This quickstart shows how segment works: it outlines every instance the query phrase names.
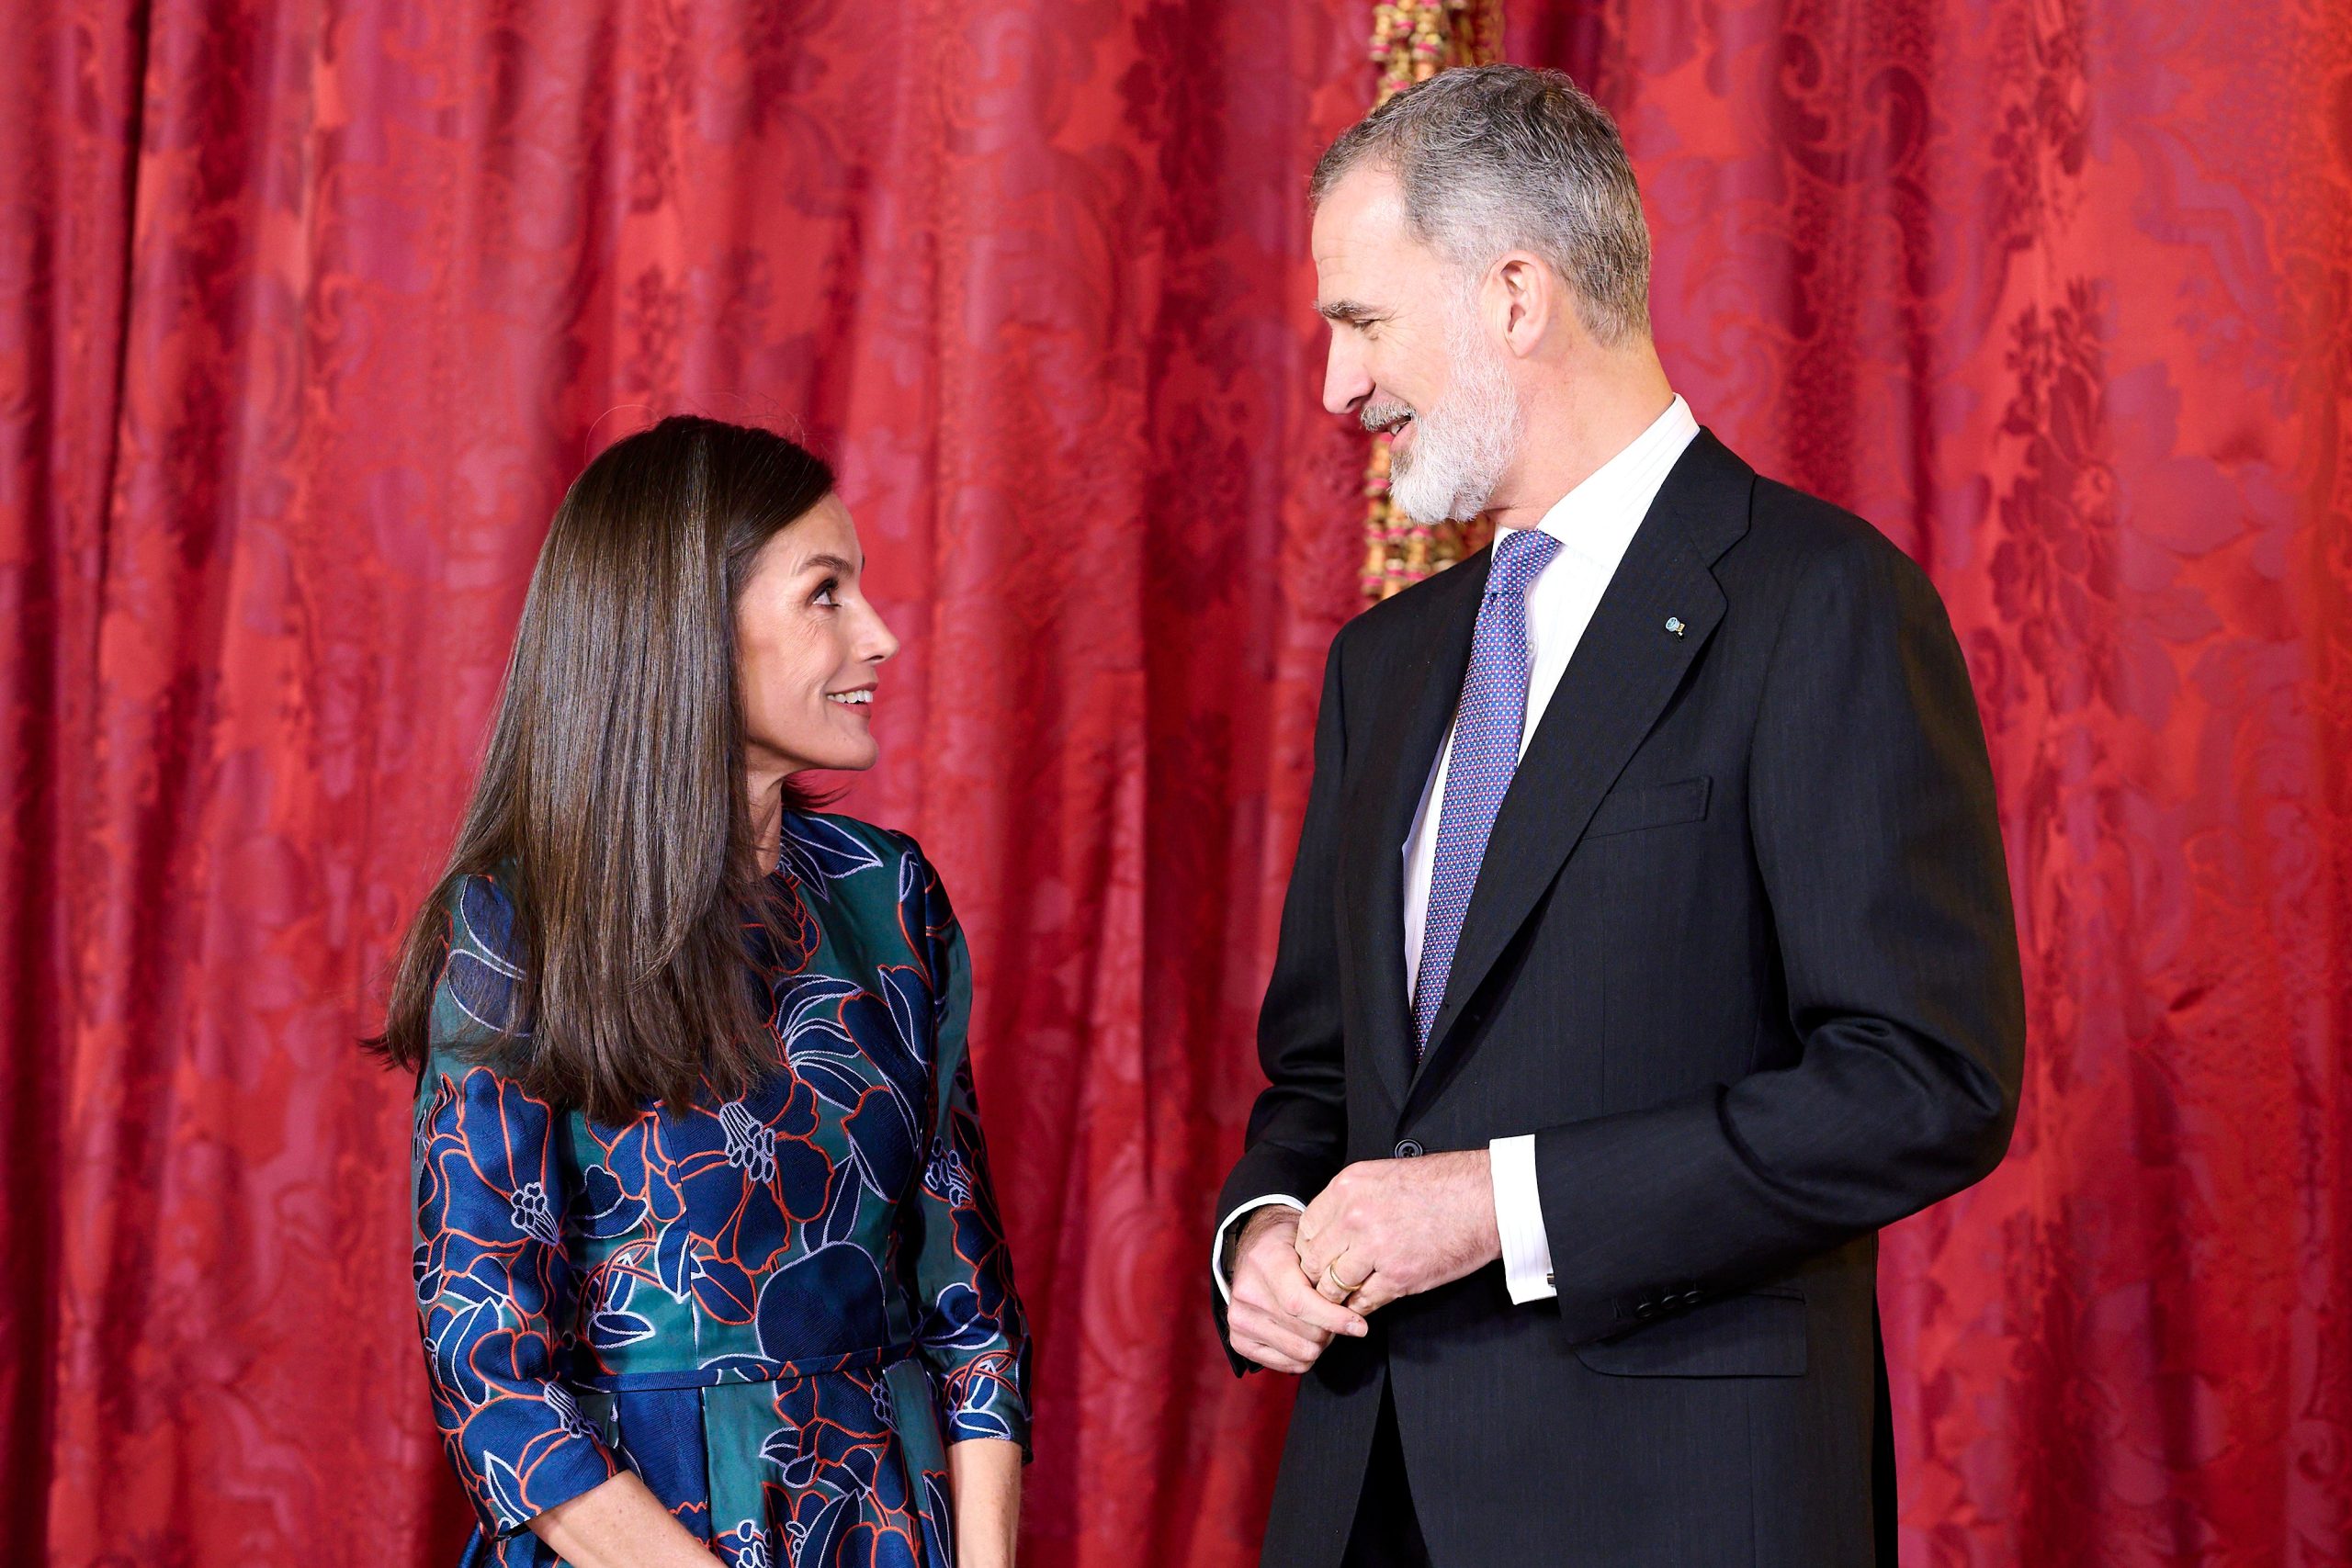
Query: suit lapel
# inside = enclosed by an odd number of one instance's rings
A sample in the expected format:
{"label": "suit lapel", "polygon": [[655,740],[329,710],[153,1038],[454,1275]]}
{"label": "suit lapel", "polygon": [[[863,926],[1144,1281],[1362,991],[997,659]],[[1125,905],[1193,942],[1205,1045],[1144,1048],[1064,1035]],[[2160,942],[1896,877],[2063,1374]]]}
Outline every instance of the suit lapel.
{"label": "suit lapel", "polygon": [[1449,1046],[1462,1011],[1574,850],[1598,805],[1649,732],[1722,617],[1726,604],[1710,565],[1746,528],[1753,471],[1703,430],[1676,464],[1625,553],[1552,697],[1498,811],[1471,899],[1428,1052],[1406,1090],[1408,1098]]}
{"label": "suit lapel", "polygon": [[1403,1106],[1412,1059],[1412,1018],[1403,971],[1403,848],[1418,806],[1452,721],[1468,663],[1490,552],[1482,551],[1430,581],[1419,593],[1420,634],[1406,643],[1404,656],[1363,683],[1375,705],[1363,761],[1341,804],[1347,845],[1343,852],[1340,897],[1370,1031],[1366,1044],[1393,1103]]}

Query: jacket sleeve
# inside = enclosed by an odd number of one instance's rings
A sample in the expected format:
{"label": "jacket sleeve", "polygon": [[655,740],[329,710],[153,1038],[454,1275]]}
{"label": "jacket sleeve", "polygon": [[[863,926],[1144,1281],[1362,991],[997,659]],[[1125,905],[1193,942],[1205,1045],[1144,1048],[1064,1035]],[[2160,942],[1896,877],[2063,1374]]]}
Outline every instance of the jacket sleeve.
{"label": "jacket sleeve", "polygon": [[2003,1156],[2011,1132],[2022,1067],[2023,999],[2010,897],[1984,742],[1963,660],[1935,590],[1916,566],[1883,539],[1859,536],[1823,554],[1796,586],[1766,677],[1751,757],[1749,825],[1785,978],[1789,1021],[1802,1045],[1797,1060],[1671,1103],[1539,1131],[1538,1183],[1565,1331],[1579,1341],[1631,1327],[1659,1312],[1745,1283],[1890,1224],[1983,1178]]}
{"label": "jacket sleeve", "polygon": [[[1249,1120],[1244,1152],[1227,1178],[1216,1207],[1216,1222],[1243,1205],[1281,1193],[1309,1202],[1344,1165],[1347,1134],[1335,884],[1340,846],[1338,819],[1345,747],[1341,671],[1349,628],[1341,628],[1328,657],[1315,738],[1312,783],[1281,921],[1276,958],[1259,1021],[1259,1056],[1269,1085],[1257,1098]],[[1227,1337],[1227,1303],[1212,1279],[1211,1304],[1221,1338]],[[1238,1372],[1250,1368],[1234,1356],[1227,1354]]]}
{"label": "jacket sleeve", "polygon": [[928,863],[913,856],[909,870],[922,880],[923,943],[935,982],[933,1010],[933,1105],[923,1175],[910,1236],[921,1318],[916,1339],[939,1392],[944,1439],[950,1443],[978,1438],[1008,1439],[1030,1449],[1030,1339],[989,1170],[969,1061],[970,965],[964,936]]}
{"label": "jacket sleeve", "polygon": [[433,1052],[419,1084],[412,1160],[417,1230],[413,1269],[435,1419],[447,1453],[488,1536],[519,1534],[530,1519],[611,1478],[620,1468],[555,1375],[554,1348],[571,1306],[571,1279],[560,1232],[565,1190],[553,1145],[564,1118],[490,1066],[468,1061],[461,1045],[481,1036],[483,1021],[503,1018],[502,1000],[513,973],[495,937],[503,903],[479,881],[465,885],[453,922],[451,957],[434,999]]}

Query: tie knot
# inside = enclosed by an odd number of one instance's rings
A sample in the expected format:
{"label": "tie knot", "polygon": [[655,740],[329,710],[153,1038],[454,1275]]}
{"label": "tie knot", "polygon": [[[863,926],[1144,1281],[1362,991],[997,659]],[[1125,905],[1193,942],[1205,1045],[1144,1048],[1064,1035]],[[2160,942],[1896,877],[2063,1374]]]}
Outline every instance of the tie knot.
{"label": "tie knot", "polygon": [[1521,595],[1560,549],[1560,540],[1539,528],[1499,530],[1494,546],[1487,592],[1508,592]]}

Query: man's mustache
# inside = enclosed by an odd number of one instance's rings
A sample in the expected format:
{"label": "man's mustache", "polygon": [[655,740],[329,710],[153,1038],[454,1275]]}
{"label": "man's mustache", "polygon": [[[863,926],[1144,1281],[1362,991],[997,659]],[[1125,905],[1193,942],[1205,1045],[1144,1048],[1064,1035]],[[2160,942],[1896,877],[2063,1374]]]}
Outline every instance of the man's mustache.
{"label": "man's mustache", "polygon": [[1376,433],[1405,419],[1417,417],[1416,411],[1409,406],[1399,403],[1377,403],[1367,405],[1359,415],[1363,428],[1368,432]]}

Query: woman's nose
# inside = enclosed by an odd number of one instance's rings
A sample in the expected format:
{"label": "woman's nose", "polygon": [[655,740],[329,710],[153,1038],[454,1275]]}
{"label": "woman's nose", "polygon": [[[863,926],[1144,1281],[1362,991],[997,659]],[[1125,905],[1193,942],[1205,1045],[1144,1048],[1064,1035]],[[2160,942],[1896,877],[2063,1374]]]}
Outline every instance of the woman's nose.
{"label": "woman's nose", "polygon": [[890,630],[879,613],[869,605],[866,628],[861,641],[860,657],[867,661],[877,664],[887,661],[898,652],[901,645],[899,640]]}

